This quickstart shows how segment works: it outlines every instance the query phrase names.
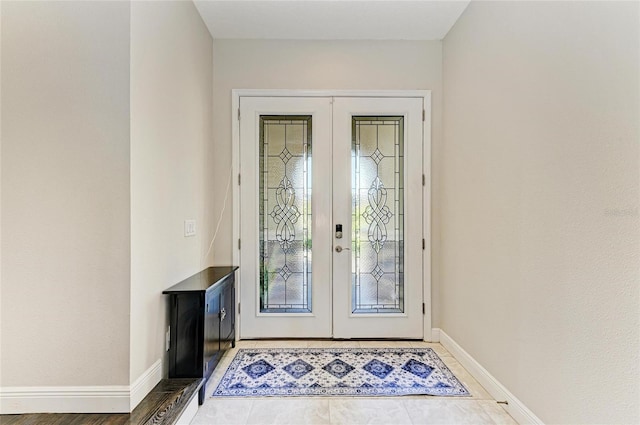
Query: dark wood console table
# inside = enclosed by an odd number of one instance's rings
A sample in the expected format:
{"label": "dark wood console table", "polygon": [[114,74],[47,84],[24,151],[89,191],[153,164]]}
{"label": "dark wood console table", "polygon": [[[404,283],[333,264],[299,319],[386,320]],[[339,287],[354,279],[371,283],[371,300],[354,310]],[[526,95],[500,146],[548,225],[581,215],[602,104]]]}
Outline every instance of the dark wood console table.
{"label": "dark wood console table", "polygon": [[226,350],[235,346],[235,272],[238,266],[228,266],[224,267],[209,267],[162,292],[170,296],[170,323],[169,378],[203,378],[204,382],[199,392],[199,404],[203,404],[206,383]]}

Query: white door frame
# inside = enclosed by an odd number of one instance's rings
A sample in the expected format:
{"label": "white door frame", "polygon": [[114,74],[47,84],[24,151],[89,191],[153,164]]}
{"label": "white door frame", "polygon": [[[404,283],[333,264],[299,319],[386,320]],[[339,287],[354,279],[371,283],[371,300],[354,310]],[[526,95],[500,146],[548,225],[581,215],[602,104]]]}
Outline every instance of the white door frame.
{"label": "white door frame", "polygon": [[[423,172],[425,176],[425,184],[423,188],[423,237],[425,241],[425,248],[423,252],[423,268],[422,272],[423,286],[423,301],[425,305],[425,313],[423,317],[423,340],[432,342],[432,320],[431,275],[431,112],[431,90],[295,90],[273,89],[232,89],[231,123],[232,127],[232,176],[236,182],[233,186],[232,231],[234,245],[232,259],[234,265],[239,265],[240,255],[238,242],[240,235],[240,193],[239,180],[240,162],[239,113],[240,97],[386,97],[422,98],[425,117],[423,124]],[[241,280],[242,267],[239,268],[236,289],[236,300],[240,299],[239,288]],[[239,336],[240,324],[240,314],[236,311],[236,335]]]}

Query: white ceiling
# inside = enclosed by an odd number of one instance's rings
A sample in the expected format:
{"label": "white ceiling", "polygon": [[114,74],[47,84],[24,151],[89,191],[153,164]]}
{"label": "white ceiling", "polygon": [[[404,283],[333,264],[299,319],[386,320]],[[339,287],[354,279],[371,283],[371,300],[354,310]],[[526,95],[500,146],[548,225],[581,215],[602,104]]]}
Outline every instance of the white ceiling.
{"label": "white ceiling", "polygon": [[315,39],[424,40],[442,40],[468,5],[470,1],[430,1],[380,0],[376,1],[360,0],[283,0],[279,1],[265,0],[193,0],[214,39]]}

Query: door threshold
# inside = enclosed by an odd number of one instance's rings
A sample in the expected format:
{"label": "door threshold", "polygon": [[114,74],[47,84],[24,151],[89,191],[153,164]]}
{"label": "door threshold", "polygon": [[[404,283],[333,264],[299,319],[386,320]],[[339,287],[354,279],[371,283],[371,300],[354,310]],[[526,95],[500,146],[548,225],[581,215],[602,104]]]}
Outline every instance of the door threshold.
{"label": "door threshold", "polygon": [[289,338],[267,337],[260,338],[242,338],[237,341],[356,341],[385,341],[389,342],[398,341],[424,341],[423,339],[417,338],[330,338]]}

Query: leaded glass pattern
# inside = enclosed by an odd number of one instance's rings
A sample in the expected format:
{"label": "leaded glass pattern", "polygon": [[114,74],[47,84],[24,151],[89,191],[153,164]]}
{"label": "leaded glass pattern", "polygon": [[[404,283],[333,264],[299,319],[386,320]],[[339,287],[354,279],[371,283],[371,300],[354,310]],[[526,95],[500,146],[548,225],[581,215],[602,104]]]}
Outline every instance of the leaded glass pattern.
{"label": "leaded glass pattern", "polygon": [[311,313],[311,116],[260,116],[259,194],[260,250],[260,312],[265,313]]}
{"label": "leaded glass pattern", "polygon": [[395,116],[353,116],[352,121],[352,302],[352,313],[404,313],[404,118]]}

